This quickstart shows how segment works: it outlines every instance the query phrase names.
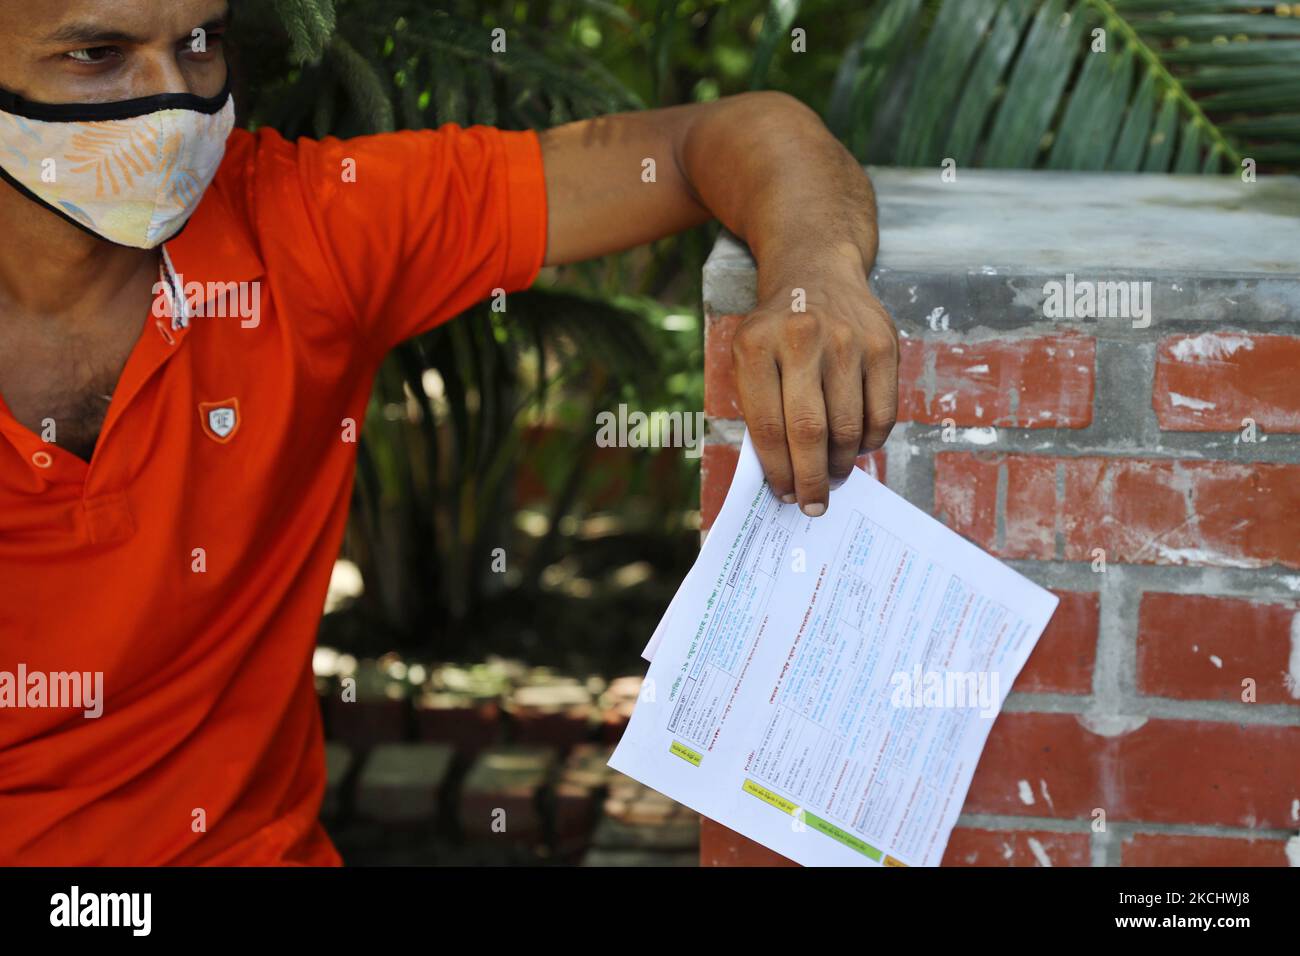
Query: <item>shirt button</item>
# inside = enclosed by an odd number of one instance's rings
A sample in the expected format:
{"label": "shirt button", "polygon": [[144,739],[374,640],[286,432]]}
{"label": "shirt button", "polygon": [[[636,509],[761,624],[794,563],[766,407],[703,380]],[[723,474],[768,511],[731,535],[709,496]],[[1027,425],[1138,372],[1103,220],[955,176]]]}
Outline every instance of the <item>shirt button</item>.
{"label": "shirt button", "polygon": [[36,451],[31,457],[32,463],[37,467],[43,469],[47,469],[51,467],[53,463],[52,455],[45,451]]}

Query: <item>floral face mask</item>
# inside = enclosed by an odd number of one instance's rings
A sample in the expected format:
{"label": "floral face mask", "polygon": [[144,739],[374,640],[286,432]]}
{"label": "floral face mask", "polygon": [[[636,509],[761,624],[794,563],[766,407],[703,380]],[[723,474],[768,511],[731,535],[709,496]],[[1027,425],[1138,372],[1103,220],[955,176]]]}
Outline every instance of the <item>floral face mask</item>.
{"label": "floral face mask", "polygon": [[176,235],[188,221],[218,171],[234,121],[234,105],[228,84],[216,97],[204,98],[189,94],[166,94],[105,104],[37,104],[0,89],[0,177],[29,198],[98,237],[120,245],[152,250]]}

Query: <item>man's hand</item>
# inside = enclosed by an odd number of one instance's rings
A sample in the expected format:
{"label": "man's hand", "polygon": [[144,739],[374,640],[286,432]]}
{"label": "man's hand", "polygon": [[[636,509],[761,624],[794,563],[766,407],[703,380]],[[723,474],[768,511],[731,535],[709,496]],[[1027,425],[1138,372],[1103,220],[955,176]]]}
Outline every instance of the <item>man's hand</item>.
{"label": "man's hand", "polygon": [[610,116],[566,125],[542,134],[549,211],[547,265],[571,262],[626,249],[699,224],[714,216],[747,242],[758,263],[758,305],[737,332],[733,353],[744,415],[770,486],[787,501],[797,500],[807,515],[819,516],[827,509],[830,482],[846,478],[858,454],[883,445],[896,416],[898,342],[893,322],[867,286],[877,244],[874,196],[867,176],[811,110],[782,93],[751,93],[710,103]]}
{"label": "man's hand", "polygon": [[[808,276],[806,285],[773,292],[742,322],[733,342],[733,359],[745,419],[769,485],[786,502],[797,501],[806,515],[817,517],[826,511],[830,487],[845,480],[859,455],[882,447],[896,418],[898,339],[892,320],[870,290],[862,273],[849,269],[821,276]],[[797,296],[806,297],[806,311],[793,311]]]}

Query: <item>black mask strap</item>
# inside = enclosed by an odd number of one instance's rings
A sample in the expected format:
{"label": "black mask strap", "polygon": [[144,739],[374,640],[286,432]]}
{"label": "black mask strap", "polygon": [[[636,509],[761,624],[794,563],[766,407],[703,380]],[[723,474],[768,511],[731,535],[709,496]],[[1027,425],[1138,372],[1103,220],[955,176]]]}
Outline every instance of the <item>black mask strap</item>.
{"label": "black mask strap", "polygon": [[30,102],[11,92],[0,89],[0,110],[27,119],[52,122],[96,122],[129,119],[164,110],[177,109],[190,110],[209,115],[218,113],[225,105],[231,93],[231,76],[228,70],[226,81],[221,92],[210,99],[187,93],[168,93],[122,101],[103,103],[44,104]]}

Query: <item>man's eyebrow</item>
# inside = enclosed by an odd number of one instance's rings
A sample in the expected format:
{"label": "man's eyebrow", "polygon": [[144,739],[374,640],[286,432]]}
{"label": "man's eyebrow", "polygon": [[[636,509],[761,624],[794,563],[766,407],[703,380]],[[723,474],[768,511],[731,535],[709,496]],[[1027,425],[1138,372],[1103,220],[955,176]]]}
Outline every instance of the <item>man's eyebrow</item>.
{"label": "man's eyebrow", "polygon": [[[63,26],[46,37],[44,42],[55,44],[81,44],[87,46],[112,43],[141,44],[147,42],[144,38],[119,30],[92,23],[71,23]],[[206,32],[212,32],[224,29],[228,26],[229,15],[224,15],[208,21],[199,28]],[[188,34],[183,39],[190,39]]]}
{"label": "man's eyebrow", "polygon": [[142,39],[131,34],[91,23],[71,23],[63,26],[45,38],[46,43],[75,43],[89,45],[99,43],[142,43]]}
{"label": "man's eyebrow", "polygon": [[207,33],[224,30],[229,26],[230,18],[228,14],[220,17],[210,20],[202,25],[198,28]]}

